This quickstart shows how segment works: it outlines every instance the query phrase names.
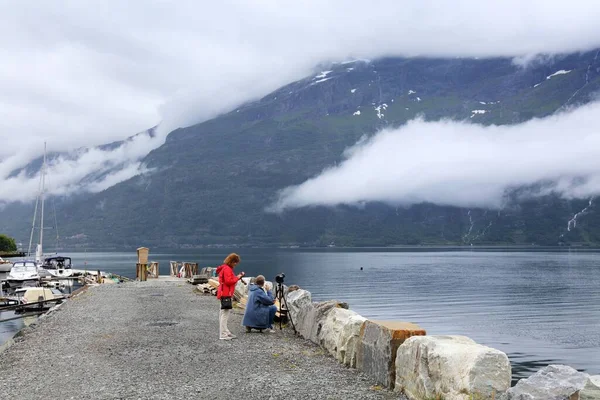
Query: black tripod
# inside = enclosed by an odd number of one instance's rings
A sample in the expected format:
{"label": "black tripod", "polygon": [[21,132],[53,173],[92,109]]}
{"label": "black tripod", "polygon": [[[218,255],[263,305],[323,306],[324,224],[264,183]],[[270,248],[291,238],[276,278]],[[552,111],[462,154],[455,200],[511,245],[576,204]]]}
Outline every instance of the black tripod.
{"label": "black tripod", "polygon": [[[292,326],[295,335],[297,332],[288,307],[287,301],[283,293],[284,292],[283,287],[283,283],[278,281],[276,288],[276,293],[275,297],[279,300],[279,327],[282,331],[282,323],[284,315],[288,318]],[[283,307],[285,303],[285,308]]]}

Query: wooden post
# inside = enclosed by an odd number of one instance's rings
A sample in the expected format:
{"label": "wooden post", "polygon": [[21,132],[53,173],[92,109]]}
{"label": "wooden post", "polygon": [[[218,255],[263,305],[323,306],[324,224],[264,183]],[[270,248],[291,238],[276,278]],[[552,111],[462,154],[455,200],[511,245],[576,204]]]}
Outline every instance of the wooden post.
{"label": "wooden post", "polygon": [[178,272],[178,270],[177,265],[178,267],[178,262],[176,261],[170,261],[170,276],[177,276]]}
{"label": "wooden post", "polygon": [[147,264],[143,263],[137,263],[136,266],[136,278],[140,281],[146,281],[147,279]]}
{"label": "wooden post", "polygon": [[185,262],[184,265],[184,278],[191,278],[195,275],[198,275],[198,263]]}
{"label": "wooden post", "polygon": [[157,262],[152,262],[151,261],[149,271],[150,269],[150,277],[153,278],[158,278],[159,276],[159,263]]}

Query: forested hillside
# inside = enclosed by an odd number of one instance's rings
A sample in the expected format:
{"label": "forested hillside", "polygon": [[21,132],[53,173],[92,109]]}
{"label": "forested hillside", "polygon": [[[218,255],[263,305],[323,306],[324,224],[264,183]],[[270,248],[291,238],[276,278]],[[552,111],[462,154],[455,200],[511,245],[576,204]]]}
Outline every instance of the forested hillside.
{"label": "forested hillside", "polygon": [[[580,105],[593,100],[600,87],[600,62],[597,51],[558,57],[526,67],[517,66],[509,59],[386,59],[374,61],[358,61],[327,66],[306,79],[287,85],[257,101],[247,104],[206,122],[171,132],[164,145],[151,152],[144,160],[149,172],[116,185],[102,192],[54,200],[62,244],[66,246],[111,247],[146,245],[167,247],[224,244],[264,245],[334,245],[360,246],[438,244],[525,244],[529,245],[600,244],[600,216],[592,199],[565,200],[553,195],[524,200],[517,197],[501,210],[465,209],[424,203],[406,207],[394,207],[381,203],[369,203],[363,206],[309,207],[276,214],[265,211],[282,188],[303,182],[342,160],[344,150],[365,135],[370,135],[387,126],[400,126],[412,118],[466,120],[479,124],[514,124],[551,114],[565,107]],[[0,229],[24,241],[29,237],[33,205],[11,204],[0,211]],[[570,226],[573,216],[587,207]]]}

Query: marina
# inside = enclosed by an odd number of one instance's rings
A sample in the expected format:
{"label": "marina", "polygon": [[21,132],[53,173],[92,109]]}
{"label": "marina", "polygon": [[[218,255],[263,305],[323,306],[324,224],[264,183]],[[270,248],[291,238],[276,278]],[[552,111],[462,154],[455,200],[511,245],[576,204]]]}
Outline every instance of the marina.
{"label": "marina", "polygon": [[[285,330],[267,337],[263,334],[244,334],[240,325],[241,313],[235,310],[229,325],[239,339],[227,342],[218,340],[218,303],[214,297],[195,294],[183,278],[150,279],[146,282],[132,282],[121,285],[100,285],[82,293],[40,322],[29,327],[0,357],[0,367],[2,371],[2,394],[8,398],[43,398],[50,392],[68,398],[67,393],[76,393],[77,397],[89,399],[124,398],[222,398],[225,390],[228,398],[262,399],[267,398],[315,398],[330,397],[377,399],[398,398],[396,394],[374,387],[374,382],[366,375],[340,365],[317,346],[300,338]],[[61,374],[39,374],[39,365],[49,365]]]}

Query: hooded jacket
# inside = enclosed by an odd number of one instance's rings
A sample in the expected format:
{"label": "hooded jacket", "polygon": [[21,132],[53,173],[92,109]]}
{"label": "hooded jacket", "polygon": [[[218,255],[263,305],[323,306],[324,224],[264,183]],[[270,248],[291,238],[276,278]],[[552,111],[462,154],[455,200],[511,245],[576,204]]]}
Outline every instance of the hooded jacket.
{"label": "hooded jacket", "polygon": [[223,297],[232,297],[235,290],[235,286],[239,279],[234,273],[232,267],[226,264],[223,264],[217,268],[216,272],[219,277],[219,286],[217,290],[217,299],[221,299]]}
{"label": "hooded jacket", "polygon": [[242,325],[248,327],[265,329],[269,328],[269,309],[274,303],[274,299],[272,294],[269,290],[266,294],[262,287],[252,284],[254,285],[250,285],[248,299],[245,312],[242,323]]}

